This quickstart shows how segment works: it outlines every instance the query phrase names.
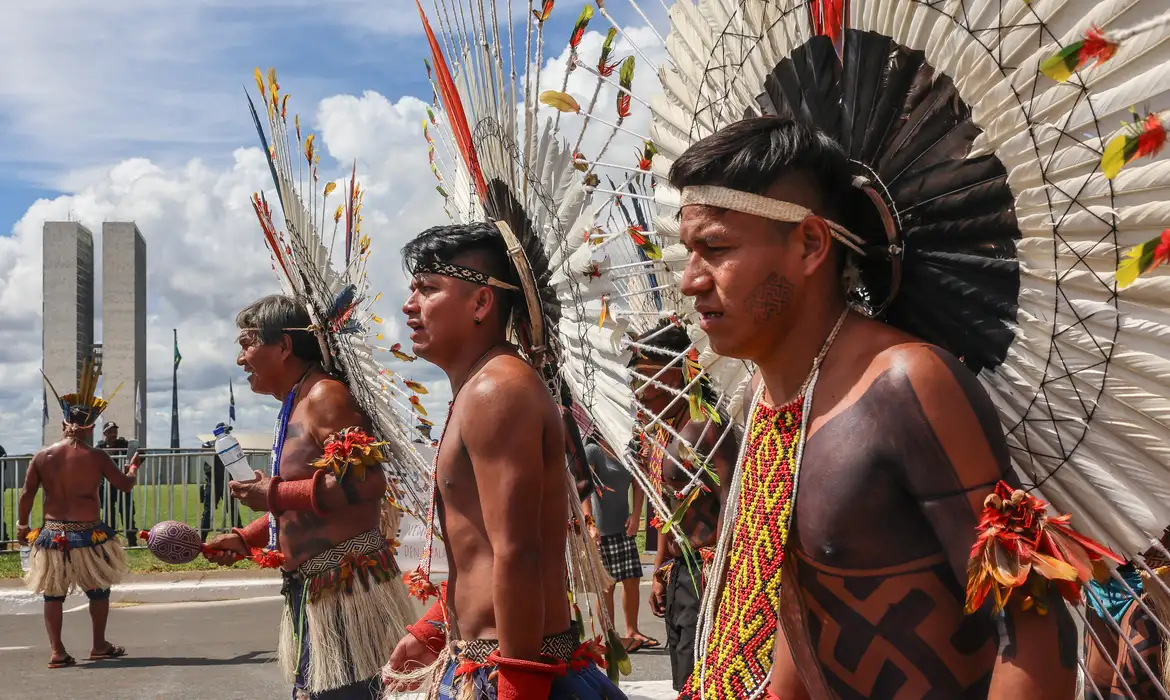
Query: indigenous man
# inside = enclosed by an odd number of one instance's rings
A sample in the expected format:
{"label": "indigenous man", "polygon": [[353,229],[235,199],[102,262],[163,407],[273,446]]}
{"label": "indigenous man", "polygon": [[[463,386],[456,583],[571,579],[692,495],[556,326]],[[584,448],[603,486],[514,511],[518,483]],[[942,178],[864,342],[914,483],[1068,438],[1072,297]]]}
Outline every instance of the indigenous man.
{"label": "indigenous man", "polygon": [[584,447],[589,466],[599,479],[599,486],[582,505],[587,520],[591,519],[590,534],[598,543],[603,566],[615,584],[603,592],[604,602],[610,619],[615,620],[615,587],[619,582],[623,589],[623,610],[626,632],[624,642],[627,653],[660,646],[660,642],[641,633],[638,626],[638,614],[642,568],[635,536],[640,525],[644,498],[642,490],[617,459],[609,445],[592,436]]}
{"label": "indigenous man", "polygon": [[[635,341],[641,345],[633,361],[633,387],[645,412],[660,416],[661,421],[673,426],[688,445],[698,446],[695,452],[671,436],[658,423],[645,427],[638,458],[672,511],[680,506],[679,494],[690,485],[691,478],[683,466],[702,475],[698,486],[699,492],[669,534],[658,530],[650,605],[653,613],[665,619],[674,690],[681,692],[693,670],[695,643],[707,563],[713,555],[720,519],[721,505],[725,500],[734,464],[736,446],[733,440],[726,439],[716,447],[721,428],[713,421],[691,420],[688,402],[677,394],[688,384],[684,377],[682,356],[690,347],[690,340],[682,326],[670,324],[648,332]],[[712,465],[718,477],[719,484],[700,463],[713,450]],[[688,545],[684,548],[675,537],[682,532]],[[709,387],[704,384],[698,388],[708,394],[708,403],[712,404]]]}
{"label": "indigenous man", "polygon": [[[89,446],[93,429],[107,401],[93,395],[98,375],[88,363],[83,374],[83,391],[58,398],[64,414],[63,440],[38,452],[30,462],[18,508],[18,540],[33,544],[26,582],[27,589],[44,597],[44,616],[52,653],[48,668],[53,669],[74,665],[77,661],[66,651],[61,638],[64,599],[71,590],[82,590],[88,598],[93,638],[89,660],[115,659],[124,656],[127,650],[105,639],[111,589],[129,571],[123,545],[115,539],[115,531],[100,520],[100,488],[103,478],[121,492],[129,492],[135,483],[140,460],[138,455],[128,464],[126,473],[120,472],[106,452]],[[42,528],[31,532],[28,524],[37,491],[44,488]]]}
{"label": "indigenous man", "polygon": [[381,506],[388,486],[376,446],[368,435],[371,423],[358,407],[347,385],[322,369],[321,343],[309,330],[311,320],[305,307],[293,298],[274,294],[256,301],[237,315],[240,351],[237,363],[245,369],[251,390],[283,401],[274,446],[272,477],[257,471],[253,482],[229,482],[232,495],[251,508],[269,513],[247,526],[211,540],[211,559],[225,565],[265,548],[280,552],[286,606],[278,652],[286,675],[294,685],[294,698],[353,700],[377,698],[381,695],[380,669],[402,631],[408,602],[390,545],[379,530]]}
{"label": "indigenous man", "polygon": [[[845,152],[827,136],[786,118],[764,117],[739,121],[691,146],[672,166],[670,182],[682,192],[681,238],[689,253],[681,291],[692,297],[714,352],[756,364],[755,407],[748,415],[745,456],[736,473],[742,493],[729,505],[730,555],[717,609],[685,697],[759,697],[766,690],[781,698],[925,697],[1070,698],[1075,691],[1078,638],[1065,605],[1040,582],[1036,595],[1014,594],[1002,614],[992,615],[991,602],[971,616],[964,615],[964,582],[984,500],[1001,479],[1012,481],[1006,445],[995,410],[973,375],[957,359],[890,326],[848,311],[842,281],[845,264],[838,228],[854,231],[862,197],[853,187]],[[787,203],[809,210],[802,218],[768,202]],[[716,196],[726,209],[702,203]]]}
{"label": "indigenous man", "polygon": [[441,367],[450,379],[453,397],[436,463],[436,511],[449,563],[449,578],[440,602],[403,638],[390,661],[388,682],[394,690],[410,686],[402,675],[434,663],[440,657],[438,694],[443,698],[620,698],[624,697],[588,656],[589,648],[581,646],[568,601],[566,554],[567,523],[570,517],[563,415],[538,374],[506,340],[518,281],[501,234],[495,224],[481,223],[429,228],[404,247],[403,256],[412,275],[411,292],[403,307],[415,354]]}

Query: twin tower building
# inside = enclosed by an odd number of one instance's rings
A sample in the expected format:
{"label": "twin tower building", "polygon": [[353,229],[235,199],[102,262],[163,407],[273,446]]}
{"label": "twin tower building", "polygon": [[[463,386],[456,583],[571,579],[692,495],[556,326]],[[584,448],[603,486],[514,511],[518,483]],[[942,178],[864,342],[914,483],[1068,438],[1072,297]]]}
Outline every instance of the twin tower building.
{"label": "twin tower building", "polygon": [[[102,422],[113,421],[119,425],[119,436],[145,446],[147,389],[146,376],[146,243],[134,222],[106,222],[101,226],[101,258],[100,334],[95,330],[96,267],[94,235],[77,222],[45,222],[43,232],[43,371],[59,393],[76,391],[85,360],[92,358],[101,365],[102,377],[98,394],[108,399],[118,385],[122,386],[102,416]],[[44,446],[60,440],[62,411],[46,388],[43,433]],[[101,425],[95,431],[95,439],[100,439]]]}

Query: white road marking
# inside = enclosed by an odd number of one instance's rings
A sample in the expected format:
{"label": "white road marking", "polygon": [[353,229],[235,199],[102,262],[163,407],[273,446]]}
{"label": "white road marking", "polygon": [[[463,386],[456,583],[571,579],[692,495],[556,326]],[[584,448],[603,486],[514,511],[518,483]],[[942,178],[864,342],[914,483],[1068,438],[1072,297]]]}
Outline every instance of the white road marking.
{"label": "white road marking", "polygon": [[5,647],[0,647],[0,652],[9,651],[19,651],[33,648],[30,646],[7,646]]}

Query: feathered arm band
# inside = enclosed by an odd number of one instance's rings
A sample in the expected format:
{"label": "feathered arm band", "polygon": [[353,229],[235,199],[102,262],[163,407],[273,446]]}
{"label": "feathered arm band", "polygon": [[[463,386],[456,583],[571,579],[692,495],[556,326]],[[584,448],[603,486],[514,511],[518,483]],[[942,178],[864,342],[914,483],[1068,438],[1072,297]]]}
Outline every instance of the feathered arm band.
{"label": "feathered arm band", "polygon": [[354,426],[333,434],[325,439],[323,456],[311,465],[316,468],[334,474],[339,481],[352,469],[358,480],[364,479],[366,468],[379,465],[384,459],[379,449],[386,442],[378,442],[359,427]]}
{"label": "feathered arm band", "polygon": [[1043,615],[1047,610],[1047,597],[1044,593],[1050,581],[1069,602],[1079,602],[1082,588],[1092,577],[1092,561],[1110,559],[1122,565],[1123,560],[1107,548],[1075,532],[1070,526],[1071,515],[1048,515],[1046,504],[1022,490],[1016,489],[1001,481],[985,500],[976,543],[973,547],[968,565],[966,613],[971,614],[982,606],[989,592],[994,595],[994,612],[1001,612],[1015,589],[1025,588],[1021,609],[1027,610],[1034,606]]}

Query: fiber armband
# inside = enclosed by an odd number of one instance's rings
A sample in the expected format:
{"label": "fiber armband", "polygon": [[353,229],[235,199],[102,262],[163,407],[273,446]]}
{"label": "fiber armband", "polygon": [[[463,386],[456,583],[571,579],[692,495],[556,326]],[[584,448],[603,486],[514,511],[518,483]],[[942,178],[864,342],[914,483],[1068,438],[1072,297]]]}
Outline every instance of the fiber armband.
{"label": "fiber armband", "polygon": [[263,547],[267,546],[269,539],[269,523],[268,518],[262,516],[243,528],[232,528],[232,532],[239,535],[249,549]]}
{"label": "fiber armband", "polygon": [[446,643],[447,632],[444,611],[447,582],[445,581],[440,584],[438,599],[424,615],[415,623],[407,626],[406,630],[433,652],[439,653]]}
{"label": "fiber armband", "polygon": [[268,510],[275,515],[288,511],[303,511],[310,510],[319,516],[324,514],[317,501],[316,494],[319,483],[325,476],[325,471],[317,470],[311,479],[304,479],[292,481],[286,481],[277,475],[272,478],[268,493]]}
{"label": "fiber armband", "polygon": [[548,700],[554,676],[563,675],[566,669],[564,662],[546,663],[544,662],[501,657],[498,649],[486,658],[486,663],[497,667],[497,700]]}

